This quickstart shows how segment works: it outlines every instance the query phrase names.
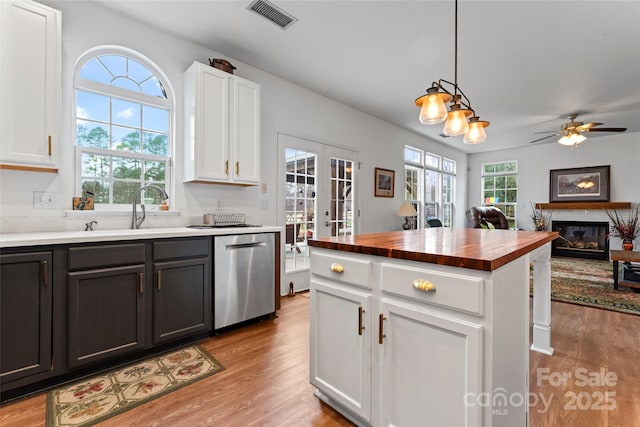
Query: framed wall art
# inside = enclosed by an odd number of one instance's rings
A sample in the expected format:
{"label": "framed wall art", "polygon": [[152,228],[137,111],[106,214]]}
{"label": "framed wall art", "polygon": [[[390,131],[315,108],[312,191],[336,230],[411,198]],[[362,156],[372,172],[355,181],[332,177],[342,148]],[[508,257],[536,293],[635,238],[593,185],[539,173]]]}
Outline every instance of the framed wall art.
{"label": "framed wall art", "polygon": [[374,178],[375,186],[375,197],[394,197],[394,190],[395,172],[391,170],[379,168],[375,168],[375,180]]}
{"label": "framed wall art", "polygon": [[610,165],[604,166],[564,169],[550,170],[550,189],[549,202],[609,202],[610,192]]}

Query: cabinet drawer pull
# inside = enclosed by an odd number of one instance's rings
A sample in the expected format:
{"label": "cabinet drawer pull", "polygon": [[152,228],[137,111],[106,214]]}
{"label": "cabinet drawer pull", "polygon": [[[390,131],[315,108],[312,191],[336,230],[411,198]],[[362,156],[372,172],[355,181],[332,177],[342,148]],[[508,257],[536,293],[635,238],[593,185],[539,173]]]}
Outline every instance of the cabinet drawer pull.
{"label": "cabinet drawer pull", "polygon": [[48,271],[48,261],[44,260],[42,262],[42,282],[43,286],[47,286],[49,284]]}
{"label": "cabinet drawer pull", "polygon": [[144,288],[144,277],[142,272],[140,272],[139,274],[138,272],[139,278],[139,293],[141,293],[142,295]]}
{"label": "cabinet drawer pull", "polygon": [[229,173],[229,162],[227,159],[225,162],[225,174],[228,175]]}
{"label": "cabinet drawer pull", "polygon": [[48,155],[51,156],[52,154],[52,138],[50,134],[48,137]]}
{"label": "cabinet drawer pull", "polygon": [[358,333],[359,335],[363,335],[363,331],[365,328],[363,322],[363,315],[365,312],[365,311],[362,306],[359,306],[358,321]]}
{"label": "cabinet drawer pull", "polygon": [[427,280],[421,279],[417,279],[413,281],[413,287],[414,289],[426,292],[434,292],[437,290],[436,289],[435,285],[431,282]]}
{"label": "cabinet drawer pull", "polygon": [[383,341],[386,336],[384,333],[384,323],[383,323],[386,318],[383,314],[379,314],[379,335],[378,340],[379,344],[383,344]]}
{"label": "cabinet drawer pull", "polygon": [[239,161],[237,161],[236,164],[236,175],[239,175]]}
{"label": "cabinet drawer pull", "polygon": [[161,290],[161,271],[158,271],[157,274],[157,289],[160,290]]}
{"label": "cabinet drawer pull", "polygon": [[330,271],[337,273],[343,273],[344,271],[344,269],[342,265],[338,263],[332,263],[330,267]]}

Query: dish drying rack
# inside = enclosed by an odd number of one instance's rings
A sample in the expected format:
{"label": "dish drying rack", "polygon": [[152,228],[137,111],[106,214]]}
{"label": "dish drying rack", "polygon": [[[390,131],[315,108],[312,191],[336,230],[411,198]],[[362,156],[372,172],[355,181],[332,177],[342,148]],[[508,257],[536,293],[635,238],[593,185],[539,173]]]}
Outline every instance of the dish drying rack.
{"label": "dish drying rack", "polygon": [[236,225],[240,224],[244,225],[246,222],[246,214],[240,213],[218,212],[213,214],[213,225],[217,226],[230,225]]}

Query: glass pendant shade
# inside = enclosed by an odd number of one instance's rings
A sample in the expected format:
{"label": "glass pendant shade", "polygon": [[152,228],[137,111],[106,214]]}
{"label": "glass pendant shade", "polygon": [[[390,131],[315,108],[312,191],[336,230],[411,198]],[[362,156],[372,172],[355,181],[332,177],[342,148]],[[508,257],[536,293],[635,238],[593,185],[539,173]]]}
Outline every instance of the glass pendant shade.
{"label": "glass pendant shade", "polygon": [[564,136],[558,140],[559,143],[563,145],[569,146],[573,146],[578,144],[586,140],[586,137],[576,132],[572,132]]}
{"label": "glass pendant shade", "polygon": [[463,142],[467,144],[476,144],[481,143],[485,141],[487,137],[486,133],[484,129],[484,123],[479,121],[470,121],[468,131],[464,135]]}
{"label": "glass pendant shade", "polygon": [[423,97],[422,104],[419,116],[419,119],[422,124],[429,125],[443,122],[447,117],[447,111],[444,99],[445,96],[450,98],[447,94],[432,93]]}
{"label": "glass pendant shade", "polygon": [[464,134],[468,131],[468,124],[465,112],[465,110],[461,110],[458,105],[453,105],[451,110],[448,114],[443,133],[448,136],[456,136]]}

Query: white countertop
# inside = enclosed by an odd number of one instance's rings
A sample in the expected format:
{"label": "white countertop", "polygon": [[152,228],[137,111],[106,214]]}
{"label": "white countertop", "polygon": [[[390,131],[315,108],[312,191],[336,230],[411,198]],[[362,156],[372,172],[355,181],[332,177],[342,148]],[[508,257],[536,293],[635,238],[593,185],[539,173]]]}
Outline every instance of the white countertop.
{"label": "white countertop", "polygon": [[0,234],[0,248],[50,245],[75,243],[98,242],[166,238],[217,235],[232,235],[271,232],[283,232],[285,227],[277,226],[262,226],[258,227],[215,228],[199,229],[183,227],[171,228],[153,228],[81,231],[40,232]]}

